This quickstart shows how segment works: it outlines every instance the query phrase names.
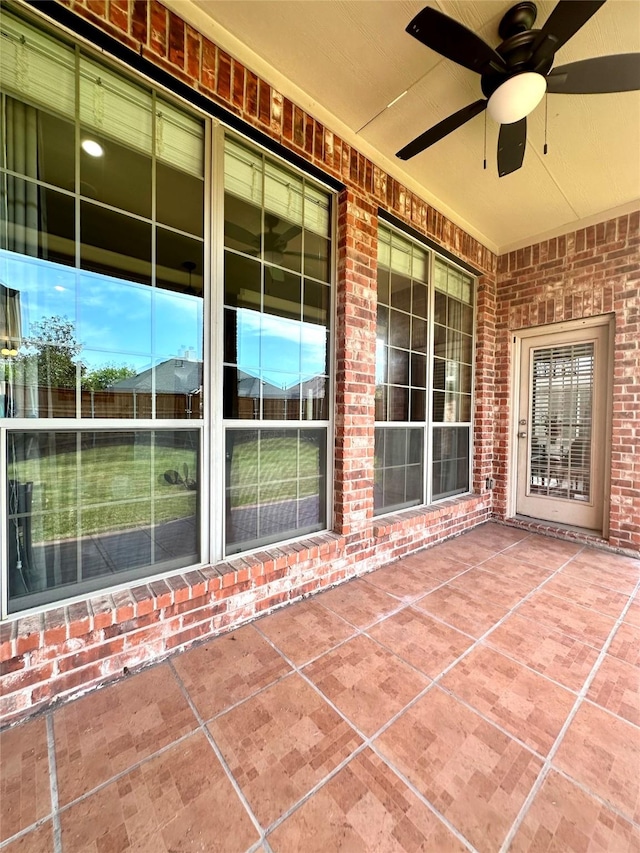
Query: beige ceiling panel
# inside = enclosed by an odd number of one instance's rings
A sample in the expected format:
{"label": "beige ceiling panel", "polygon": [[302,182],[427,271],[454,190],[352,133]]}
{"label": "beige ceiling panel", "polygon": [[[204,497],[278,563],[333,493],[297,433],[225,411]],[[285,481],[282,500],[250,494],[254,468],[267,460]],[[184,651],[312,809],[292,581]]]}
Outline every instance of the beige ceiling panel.
{"label": "beige ceiling panel", "polygon": [[[404,32],[408,23],[425,4],[420,0],[193,0],[165,0],[171,9],[187,17],[196,9],[192,21],[216,41],[251,66],[252,56],[260,73],[331,126],[353,145],[360,146],[369,156],[494,247],[526,243],[527,238],[566,227],[578,227],[580,218],[590,218],[625,206],[639,192],[640,96],[636,93],[584,96],[549,96],[549,154],[544,158],[544,101],[529,119],[529,140],[522,170],[499,180],[496,168],[497,127],[488,121],[487,170],[483,171],[484,121],[482,114],[406,164],[396,159],[395,152],[420,133],[481,96],[479,76],[434,53]],[[558,53],[555,66],[595,56],[640,51],[640,0],[608,0]],[[495,46],[500,42],[497,30],[503,14],[514,4],[509,0],[427,0],[433,6],[457,20]],[[535,28],[541,28],[556,6],[555,0],[540,0]],[[384,108],[407,88],[409,92],[388,110]]]}
{"label": "beige ceiling panel", "polygon": [[601,210],[606,210],[640,199],[640,94],[633,92],[581,96],[571,95],[548,95],[548,154],[543,156],[544,136],[544,108],[538,108],[529,120],[529,143],[537,152],[547,170],[569,200],[577,218],[589,217]]}
{"label": "beige ceiling panel", "polygon": [[424,75],[440,58],[425,48],[404,31],[408,23],[423,6],[415,0],[364,0],[360,2],[329,0],[302,2],[296,0],[196,0],[195,4],[318,102],[328,107],[341,120],[355,131]]}

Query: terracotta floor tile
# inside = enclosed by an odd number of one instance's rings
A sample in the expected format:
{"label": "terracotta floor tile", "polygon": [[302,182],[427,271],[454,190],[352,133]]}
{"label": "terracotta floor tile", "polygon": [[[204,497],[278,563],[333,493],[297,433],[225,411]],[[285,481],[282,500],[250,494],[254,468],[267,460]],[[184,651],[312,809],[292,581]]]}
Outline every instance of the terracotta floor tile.
{"label": "terracotta floor tile", "polygon": [[256,627],[266,636],[296,665],[301,665],[323,653],[354,634],[354,628],[349,624],[316,601],[302,601],[288,608],[284,608],[255,622]]}
{"label": "terracotta floor tile", "polygon": [[627,611],[624,617],[624,622],[630,623],[640,628],[640,592],[638,592]]}
{"label": "terracotta floor tile", "polygon": [[463,534],[465,541],[479,545],[492,550],[499,551],[503,550],[521,541],[531,535],[529,531],[522,530],[492,522],[488,522],[477,527]]}
{"label": "terracotta floor tile", "polygon": [[617,573],[626,574],[637,579],[640,577],[640,558],[633,558],[593,548],[586,548],[572,561],[577,565],[586,565],[610,571]]}
{"label": "terracotta floor tile", "polygon": [[470,534],[464,534],[447,541],[437,546],[437,553],[440,558],[446,557],[466,564],[469,566],[475,566],[496,554],[497,550],[496,548],[480,544],[470,538]]}
{"label": "terracotta floor tile", "polygon": [[50,853],[54,850],[53,835],[51,821],[47,821],[46,823],[17,840],[2,848],[2,853]]}
{"label": "terracotta floor tile", "polygon": [[509,849],[511,853],[539,853],[544,850],[553,853],[606,853],[636,853],[640,848],[640,832],[635,827],[556,772],[551,771],[534,800]]}
{"label": "terracotta floor tile", "polygon": [[528,587],[527,593],[547,579],[554,570],[546,567],[532,564],[507,552],[493,557],[482,564],[482,570],[506,578],[511,578]]}
{"label": "terracotta floor tile", "polygon": [[349,725],[327,704],[323,698],[297,674],[286,678],[210,723],[209,727],[233,774],[263,826],[267,827],[353,752],[361,744],[361,740]]}
{"label": "terracotta floor tile", "polygon": [[337,587],[322,594],[317,601],[355,626],[361,628],[372,623],[386,614],[396,609],[400,606],[398,601],[376,587],[368,583],[363,579],[356,579]]}
{"label": "terracotta floor tile", "polygon": [[430,679],[418,673],[390,652],[368,637],[358,636],[318,659],[304,669],[305,675],[312,680],[343,714],[369,737],[397,713],[430,683]]}
{"label": "terracotta floor tile", "polygon": [[477,638],[483,634],[504,616],[508,609],[487,600],[473,597],[449,584],[448,585],[420,599],[415,606],[436,616],[450,625]]}
{"label": "terracotta floor tile", "polygon": [[439,586],[443,582],[427,573],[408,566],[403,566],[401,560],[390,565],[373,572],[367,576],[367,582],[379,589],[393,596],[400,601],[409,602],[414,600]]}
{"label": "terracotta floor tile", "polygon": [[640,730],[589,703],[583,703],[567,731],[552,763],[610,803],[631,819],[640,822],[640,775],[637,770],[640,766]]}
{"label": "terracotta floor tile", "polygon": [[451,586],[464,592],[473,597],[481,597],[507,609],[511,608],[530,592],[531,588],[526,582],[485,571],[480,568],[473,568],[468,572],[450,581]]}
{"label": "terracotta floor tile", "polygon": [[576,559],[563,568],[559,575],[565,578],[574,578],[580,584],[594,584],[629,596],[634,590],[639,576],[638,572],[625,568],[613,568],[610,563],[602,562],[594,558],[587,561],[580,561]]}
{"label": "terracotta floor tile", "polygon": [[0,841],[13,835],[42,818],[51,812],[48,754],[46,724],[43,717],[0,732],[0,756],[1,762],[0,783],[0,803],[2,810],[2,818],[0,822]]}
{"label": "terracotta floor tile", "polygon": [[629,596],[598,585],[580,580],[575,575],[567,574],[563,571],[547,582],[544,587],[544,591],[569,600],[575,603],[607,615],[617,620],[628,600]]}
{"label": "terracotta floor tile", "polygon": [[307,853],[327,853],[337,851],[348,853],[415,853],[421,851],[452,853],[466,849],[447,828],[386,765],[375,753],[368,749],[357,756],[268,837],[273,853],[291,853],[298,850]]}
{"label": "terracotta floor tile", "polygon": [[543,588],[532,595],[517,611],[518,615],[549,625],[578,640],[592,645],[597,648],[601,648],[615,624],[615,619],[551,594]]}
{"label": "terracotta floor tile", "polygon": [[423,550],[402,559],[398,563],[438,581],[443,583],[469,570],[469,565],[440,552],[441,545],[435,547]]}
{"label": "terracotta floor tile", "polygon": [[401,770],[430,802],[480,851],[497,851],[531,788],[542,766],[541,761],[530,752],[435,686],[374,742],[382,753]]}
{"label": "terracotta floor tile", "polygon": [[503,555],[507,557],[525,561],[544,568],[557,569],[577,554],[583,549],[583,545],[536,534],[531,534],[530,536],[508,549]]}
{"label": "terracotta floor tile", "polygon": [[176,853],[184,851],[206,851],[210,853],[229,853],[243,851],[258,840],[258,833],[204,735],[199,732],[61,813],[62,838],[64,853],[106,853],[134,850],[138,853]]}
{"label": "terracotta floor tile", "polygon": [[623,622],[619,627],[614,636],[611,644],[608,649],[608,654],[621,659],[635,666],[640,667],[640,629],[632,624]]}
{"label": "terracotta floor tile", "polygon": [[53,716],[60,805],[64,805],[120,772],[126,770],[154,752],[196,728],[197,721],[167,664],[162,664],[94,692],[56,710]]}
{"label": "terracotta floor tile", "polygon": [[607,654],[599,668],[588,692],[587,697],[597,704],[639,726],[640,726],[640,668]]}
{"label": "terracotta floor tile", "polygon": [[279,653],[251,626],[246,626],[174,657],[173,663],[198,711],[205,720],[252,694],[291,670]]}
{"label": "terracotta floor tile", "polygon": [[485,639],[485,643],[490,645],[541,673],[576,691],[580,690],[598,657],[597,650],[543,623],[521,617],[518,610]]}
{"label": "terracotta floor tile", "polygon": [[454,660],[472,644],[473,639],[434,619],[426,613],[415,608],[409,607],[383,621],[368,631],[369,635],[432,678],[437,676]]}
{"label": "terracotta floor tile", "polygon": [[574,695],[492,649],[480,646],[475,649],[452,669],[439,684],[448,689],[535,750],[546,755],[553,744],[576,699]]}

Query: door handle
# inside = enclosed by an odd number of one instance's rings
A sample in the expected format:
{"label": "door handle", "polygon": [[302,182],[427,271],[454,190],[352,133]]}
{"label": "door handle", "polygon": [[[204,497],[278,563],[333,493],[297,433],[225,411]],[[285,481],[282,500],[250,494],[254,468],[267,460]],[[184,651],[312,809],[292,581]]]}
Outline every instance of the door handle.
{"label": "door handle", "polygon": [[518,436],[518,438],[525,438],[527,437],[527,433],[523,431],[517,434]]}

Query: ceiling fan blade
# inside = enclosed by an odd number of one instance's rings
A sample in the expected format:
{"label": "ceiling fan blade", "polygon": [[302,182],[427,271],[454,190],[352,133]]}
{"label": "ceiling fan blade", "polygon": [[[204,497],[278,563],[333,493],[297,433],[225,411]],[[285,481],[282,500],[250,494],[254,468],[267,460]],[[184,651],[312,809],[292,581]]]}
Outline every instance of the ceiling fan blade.
{"label": "ceiling fan blade", "polygon": [[533,49],[532,68],[537,71],[538,66],[551,59],[558,49],[564,45],[595,13],[604,4],[605,0],[559,0],[540,32]]}
{"label": "ceiling fan blade", "polygon": [[426,7],[417,14],[405,30],[423,44],[443,56],[471,70],[481,74],[489,70],[503,71],[507,68],[504,60],[493,48],[477,35],[455,20],[432,7]]}
{"label": "ceiling fan blade", "polygon": [[255,248],[259,248],[260,242],[260,236],[254,234],[241,226],[229,221],[225,221],[225,235],[226,235],[233,240],[249,245],[253,245]]}
{"label": "ceiling fan blade", "polygon": [[497,160],[499,178],[520,169],[522,165],[525,151],[527,126],[526,117],[517,122],[501,125],[498,141]]}
{"label": "ceiling fan blade", "polygon": [[421,152],[464,124],[485,109],[487,104],[487,100],[481,99],[456,112],[420,135],[397,152],[396,156],[403,160],[407,160]]}
{"label": "ceiling fan blade", "polygon": [[302,226],[294,225],[283,233],[278,235],[279,239],[282,243],[287,244],[294,238],[299,235],[302,231]]}
{"label": "ceiling fan blade", "polygon": [[597,57],[572,63],[555,68],[547,77],[547,91],[551,93],[574,94],[609,93],[640,90],[640,53],[634,54],[623,54]]}

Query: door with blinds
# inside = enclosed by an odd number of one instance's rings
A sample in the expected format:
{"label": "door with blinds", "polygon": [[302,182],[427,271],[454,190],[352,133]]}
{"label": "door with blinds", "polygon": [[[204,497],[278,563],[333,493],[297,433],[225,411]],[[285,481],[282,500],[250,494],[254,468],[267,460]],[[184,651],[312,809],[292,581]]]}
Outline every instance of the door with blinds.
{"label": "door with blinds", "polygon": [[550,330],[520,340],[519,403],[517,415],[517,487],[516,510],[518,515],[602,532],[605,483],[605,465],[608,437],[606,433],[609,366],[609,325],[606,320],[603,324],[560,331]]}

